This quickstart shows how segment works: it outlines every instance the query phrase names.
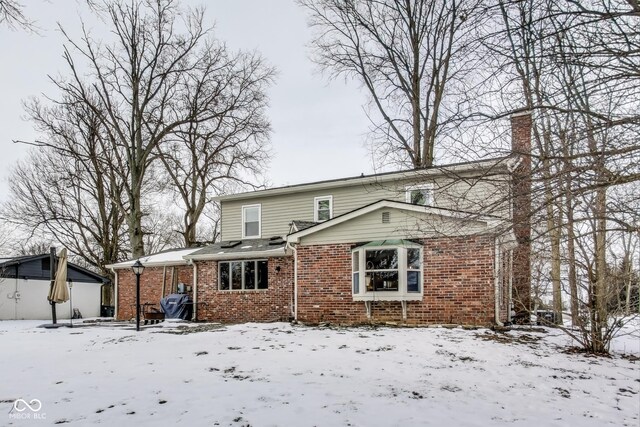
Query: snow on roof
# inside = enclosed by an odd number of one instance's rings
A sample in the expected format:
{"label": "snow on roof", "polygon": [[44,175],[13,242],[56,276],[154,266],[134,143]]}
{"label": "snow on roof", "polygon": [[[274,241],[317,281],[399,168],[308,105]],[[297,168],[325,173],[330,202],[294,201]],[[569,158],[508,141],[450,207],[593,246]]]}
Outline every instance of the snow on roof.
{"label": "snow on roof", "polygon": [[[182,265],[186,265],[188,261],[183,258],[186,256],[203,248],[195,247],[197,248],[190,248],[174,249],[153,254],[141,257],[139,259],[143,266],[159,266]],[[129,268],[137,261],[134,259],[106,266],[107,268],[120,269]]]}

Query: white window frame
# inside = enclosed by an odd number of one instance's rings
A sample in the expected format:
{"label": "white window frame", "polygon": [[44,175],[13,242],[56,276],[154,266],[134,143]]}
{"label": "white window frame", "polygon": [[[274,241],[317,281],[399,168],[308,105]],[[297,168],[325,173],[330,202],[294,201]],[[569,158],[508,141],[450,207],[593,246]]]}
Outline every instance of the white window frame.
{"label": "white window frame", "polygon": [[[249,260],[230,260],[218,261],[217,274],[218,272],[217,290],[221,292],[260,291],[265,292],[269,289],[268,270],[268,259],[251,259]],[[247,289],[245,287],[245,262],[253,262],[255,270],[254,272],[255,288]],[[258,262],[262,261],[267,262],[267,288],[258,288]],[[241,263],[241,289],[232,289],[232,263]],[[220,264],[228,264],[229,278],[229,289],[222,289],[221,284],[221,271]]]}
{"label": "white window frame", "polygon": [[429,194],[430,198],[429,203],[421,206],[434,206],[434,184],[424,184],[420,185],[407,186],[405,189],[405,199],[406,203],[412,204],[411,196],[411,192],[417,190],[427,190]]}
{"label": "white window frame", "polygon": [[[411,246],[384,246],[368,247],[364,246],[353,249],[351,261],[352,269],[351,276],[352,280],[351,284],[353,300],[358,301],[388,300],[391,301],[412,301],[422,300],[424,292],[424,256],[423,247],[419,245]],[[380,250],[393,249],[398,251],[398,291],[366,291],[366,251]],[[420,292],[407,292],[407,271],[419,271],[420,288]],[[407,265],[407,249],[418,249],[420,252],[420,266],[419,270],[409,269]],[[354,258],[356,251],[359,255],[359,267],[358,271],[353,270],[354,264]],[[358,273],[358,293],[355,292],[354,280]]]}
{"label": "white window frame", "polygon": [[327,196],[319,196],[314,198],[314,222],[323,222],[327,220],[320,220],[318,217],[319,208],[318,210],[319,203],[320,201],[324,201],[328,200],[329,202],[329,219],[333,219],[333,198],[332,194]]}
{"label": "white window frame", "polygon": [[[261,204],[254,204],[252,205],[246,205],[242,206],[242,225],[241,223],[242,231],[242,238],[260,238],[262,230],[261,227]],[[246,210],[256,208],[258,209],[258,235],[245,235],[246,227]]]}

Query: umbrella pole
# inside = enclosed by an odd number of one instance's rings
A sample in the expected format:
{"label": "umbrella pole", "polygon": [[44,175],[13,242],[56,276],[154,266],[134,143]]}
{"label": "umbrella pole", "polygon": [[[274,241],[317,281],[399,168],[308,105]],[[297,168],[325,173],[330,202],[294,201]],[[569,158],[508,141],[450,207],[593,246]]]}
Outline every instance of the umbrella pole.
{"label": "umbrella pole", "polygon": [[55,302],[50,302],[52,310],[52,322],[53,324],[57,324],[56,311]]}
{"label": "umbrella pole", "polygon": [[[51,285],[51,289],[53,289],[55,276],[55,267],[56,251],[55,247],[50,247],[50,273]],[[55,302],[51,301],[52,315],[52,323],[55,324],[57,323]]]}
{"label": "umbrella pole", "polygon": [[73,327],[73,315],[72,296],[72,281],[70,278],[68,281],[69,288],[69,292],[70,312],[70,327]]}

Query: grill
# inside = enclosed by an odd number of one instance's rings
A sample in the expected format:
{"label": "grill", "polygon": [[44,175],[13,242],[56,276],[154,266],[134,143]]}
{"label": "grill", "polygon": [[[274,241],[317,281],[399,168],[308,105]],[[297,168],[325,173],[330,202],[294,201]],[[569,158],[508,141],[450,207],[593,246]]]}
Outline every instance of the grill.
{"label": "grill", "polygon": [[170,294],[161,300],[161,307],[165,314],[165,318],[172,319],[178,319],[189,320],[192,318],[193,308],[193,300],[188,294]]}

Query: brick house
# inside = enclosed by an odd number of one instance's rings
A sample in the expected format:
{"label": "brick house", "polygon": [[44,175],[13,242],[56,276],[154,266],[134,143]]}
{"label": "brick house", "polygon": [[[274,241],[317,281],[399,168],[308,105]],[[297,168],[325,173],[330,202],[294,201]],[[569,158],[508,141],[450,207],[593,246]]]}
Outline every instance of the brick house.
{"label": "brick house", "polygon": [[[349,324],[390,321],[411,324],[448,323],[486,325],[513,321],[514,312],[525,313],[529,305],[530,281],[529,252],[530,133],[531,119],[529,113],[520,113],[511,117],[513,154],[502,158],[289,186],[218,197],[221,208],[221,242],[202,248],[181,249],[144,257],[139,260],[147,266],[142,277],[142,302],[158,303],[162,296],[174,292],[180,282],[194,300],[194,320],[233,322],[288,320]],[[135,278],[129,268],[133,261],[110,265],[116,275],[116,318],[129,319],[135,311]]]}

